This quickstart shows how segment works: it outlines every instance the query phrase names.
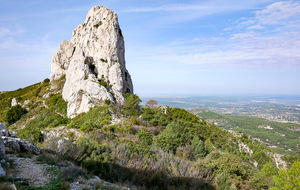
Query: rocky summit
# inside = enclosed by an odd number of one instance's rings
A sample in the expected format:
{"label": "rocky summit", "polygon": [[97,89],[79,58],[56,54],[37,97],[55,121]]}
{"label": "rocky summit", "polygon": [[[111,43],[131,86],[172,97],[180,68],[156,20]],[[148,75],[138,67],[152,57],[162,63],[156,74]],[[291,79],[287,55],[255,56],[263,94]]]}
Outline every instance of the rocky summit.
{"label": "rocky summit", "polygon": [[88,13],[85,22],[77,27],[73,32],[71,42],[64,40],[59,47],[57,52],[53,55],[51,68],[52,72],[50,79],[52,81],[58,80],[65,76],[66,80],[62,91],[63,99],[68,102],[68,117],[72,118],[81,113],[89,111],[90,108],[102,102],[107,101],[113,104],[118,104],[123,105],[125,101],[123,93],[133,93],[133,86],[131,77],[125,66],[125,56],[124,39],[118,21],[118,15],[105,7],[97,6],[91,9]]}

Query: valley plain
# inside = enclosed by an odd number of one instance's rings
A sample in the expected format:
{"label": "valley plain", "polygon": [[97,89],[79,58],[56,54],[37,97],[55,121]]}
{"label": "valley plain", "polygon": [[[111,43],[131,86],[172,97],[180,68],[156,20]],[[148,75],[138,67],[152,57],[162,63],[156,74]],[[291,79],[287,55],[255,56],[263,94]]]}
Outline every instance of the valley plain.
{"label": "valley plain", "polygon": [[[235,96],[216,96],[196,96],[152,97],[153,99],[157,100],[159,104],[183,108],[200,117],[203,118],[221,128],[232,131],[239,132],[252,136],[263,142],[268,146],[278,152],[299,152],[300,140],[300,96],[292,95],[269,95]],[[142,98],[144,102],[148,98]]]}

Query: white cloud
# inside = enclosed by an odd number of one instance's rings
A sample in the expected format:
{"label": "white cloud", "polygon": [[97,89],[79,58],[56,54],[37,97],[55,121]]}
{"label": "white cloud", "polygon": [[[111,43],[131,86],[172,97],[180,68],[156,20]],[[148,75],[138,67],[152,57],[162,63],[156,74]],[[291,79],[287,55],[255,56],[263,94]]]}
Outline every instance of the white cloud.
{"label": "white cloud", "polygon": [[237,69],[279,69],[300,70],[300,56],[299,52],[300,48],[300,4],[290,1],[288,2],[276,2],[259,11],[256,11],[252,17],[248,18],[242,18],[235,23],[235,26],[229,27],[223,30],[228,36],[224,35],[220,38],[203,39],[199,39],[191,41],[182,42],[178,44],[174,43],[171,48],[178,53],[167,56],[170,61],[173,60],[178,62],[194,64],[203,67]]}
{"label": "white cloud", "polygon": [[201,11],[214,8],[215,7],[209,6],[204,6],[185,4],[167,4],[169,5],[164,5],[153,7],[144,7],[128,9],[120,11],[121,12],[127,13],[142,12],[162,12],[179,11]]}
{"label": "white cloud", "polygon": [[284,1],[281,2],[277,2],[270,5],[265,9],[260,11],[257,11],[256,14],[255,19],[256,19],[258,23],[263,24],[269,24],[267,25],[274,24],[284,24],[283,21],[292,21],[286,19],[293,19],[293,17],[297,18],[298,22],[299,21],[300,11],[300,4],[297,2],[291,2],[293,1],[285,2],[287,1],[283,2]]}
{"label": "white cloud", "polygon": [[5,28],[0,28],[0,39],[6,36],[8,36],[12,34],[12,33],[9,29]]}
{"label": "white cloud", "polygon": [[233,12],[235,11],[248,10],[252,9],[266,2],[275,1],[273,0],[263,0],[241,1],[229,0],[225,3],[221,0],[212,0],[208,1],[195,1],[192,3],[187,1],[186,3],[179,3],[175,4],[167,3],[162,2],[159,6],[147,6],[131,8],[126,8],[122,9],[117,13],[150,13],[157,12],[157,15],[160,15],[161,12],[165,15],[163,17],[159,16],[157,17],[152,14],[153,19],[155,24],[159,26],[171,25],[175,23],[180,23],[205,17],[207,16]]}

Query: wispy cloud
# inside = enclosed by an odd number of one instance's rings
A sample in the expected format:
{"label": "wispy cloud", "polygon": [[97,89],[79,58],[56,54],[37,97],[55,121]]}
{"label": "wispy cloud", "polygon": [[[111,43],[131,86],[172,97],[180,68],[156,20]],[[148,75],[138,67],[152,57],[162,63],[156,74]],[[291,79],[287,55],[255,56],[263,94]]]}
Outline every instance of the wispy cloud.
{"label": "wispy cloud", "polygon": [[148,13],[153,17],[146,22],[150,23],[148,24],[154,28],[169,26],[177,23],[181,23],[195,20],[209,16],[233,12],[237,11],[250,10],[257,7],[266,2],[275,1],[273,0],[264,0],[242,1],[229,0],[225,3],[220,0],[213,0],[209,1],[200,1],[202,2],[193,1],[193,3],[189,2],[183,3],[176,3],[171,4],[169,3],[163,3],[160,5],[155,6],[151,5],[139,7],[119,9],[118,13],[128,13],[132,14],[141,13],[141,14]]}
{"label": "wispy cloud", "polygon": [[0,16],[0,21],[6,22],[8,21],[21,20],[27,18],[31,18],[46,17],[50,15],[53,15],[61,13],[78,12],[87,11],[91,8],[89,7],[82,7],[80,8],[74,8],[66,9],[62,9],[47,11],[36,12],[25,14],[24,14],[21,16],[11,16],[7,17],[7,16],[1,18]]}
{"label": "wispy cloud", "polygon": [[25,32],[26,31],[20,28],[14,28],[13,30],[5,27],[1,27],[0,30],[0,39],[3,39],[8,37],[15,36],[21,34]]}
{"label": "wispy cloud", "polygon": [[219,37],[215,37],[210,39],[200,39],[172,44],[171,47],[161,47],[175,50],[175,54],[169,55],[169,61],[173,60],[177,62],[187,63],[201,66],[206,67],[224,69],[295,69],[300,70],[300,56],[299,52],[300,46],[300,4],[296,2],[291,1],[287,2],[277,2],[272,4],[261,10],[254,12],[252,17],[240,19],[231,27],[224,30],[225,34],[223,34]]}
{"label": "wispy cloud", "polygon": [[134,8],[130,9],[122,10],[119,12],[129,13],[142,12],[140,13],[147,12],[164,12],[181,11],[201,11],[214,8],[211,6],[203,6],[187,4],[167,4],[169,5],[164,5],[153,7],[144,7]]}

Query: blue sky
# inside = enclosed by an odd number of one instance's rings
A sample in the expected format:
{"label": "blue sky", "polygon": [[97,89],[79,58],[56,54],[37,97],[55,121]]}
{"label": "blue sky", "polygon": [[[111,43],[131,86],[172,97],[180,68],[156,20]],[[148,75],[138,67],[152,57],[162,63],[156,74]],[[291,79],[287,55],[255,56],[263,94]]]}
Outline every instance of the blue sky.
{"label": "blue sky", "polygon": [[84,22],[87,13],[90,8],[97,5],[105,6],[116,12],[125,38],[126,60],[127,68],[132,76],[135,93],[141,96],[154,95],[195,94],[300,94],[300,1],[248,0],[243,1],[233,0],[188,0],[184,1],[174,0],[130,0],[126,1],[116,0],[90,1],[68,0],[61,1],[53,0],[0,0],[0,90],[12,90],[38,82],[50,76],[52,55],[57,51],[59,45],[64,39],[70,40],[73,31],[79,24]]}

